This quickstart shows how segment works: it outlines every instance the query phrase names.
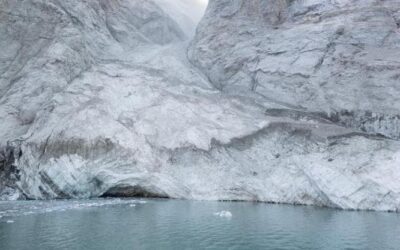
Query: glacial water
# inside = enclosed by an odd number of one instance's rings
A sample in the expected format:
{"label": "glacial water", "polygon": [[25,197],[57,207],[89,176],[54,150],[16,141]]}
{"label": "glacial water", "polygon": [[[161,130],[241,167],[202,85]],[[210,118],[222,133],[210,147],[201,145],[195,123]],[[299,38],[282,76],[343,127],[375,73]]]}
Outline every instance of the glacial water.
{"label": "glacial water", "polygon": [[129,249],[169,249],[173,250],[188,249],[297,249],[369,249],[373,250],[386,249],[400,249],[400,215],[395,213],[343,211],[310,207],[234,202],[206,202],[171,200],[135,200],[108,199],[104,200],[68,201],[34,201],[0,202],[0,250],[66,249],[70,250]]}

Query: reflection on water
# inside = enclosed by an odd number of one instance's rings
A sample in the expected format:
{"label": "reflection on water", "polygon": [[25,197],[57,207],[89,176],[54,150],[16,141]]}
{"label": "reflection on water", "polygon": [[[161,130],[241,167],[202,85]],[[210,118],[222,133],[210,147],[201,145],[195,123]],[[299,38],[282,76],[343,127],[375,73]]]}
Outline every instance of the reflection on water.
{"label": "reflection on water", "polygon": [[40,202],[36,201],[12,202],[0,202],[0,249],[161,249],[400,249],[400,215],[393,213],[354,212],[308,207],[298,207],[257,203],[204,202],[167,200],[127,200],[113,199],[111,200],[64,201]]}

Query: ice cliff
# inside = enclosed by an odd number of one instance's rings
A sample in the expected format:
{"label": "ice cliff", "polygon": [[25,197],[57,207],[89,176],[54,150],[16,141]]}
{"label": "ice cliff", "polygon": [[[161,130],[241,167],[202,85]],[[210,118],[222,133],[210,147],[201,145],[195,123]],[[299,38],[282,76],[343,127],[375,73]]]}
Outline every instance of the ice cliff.
{"label": "ice cliff", "polygon": [[263,98],[282,103],[290,109],[303,110],[322,113],[345,126],[371,133],[378,133],[391,138],[399,138],[400,132],[400,84],[400,1],[394,0],[379,1],[375,0],[267,0],[235,1],[222,0],[210,2],[209,10],[199,27],[190,55],[192,60],[208,77],[214,86],[225,92],[241,93],[250,91]]}
{"label": "ice cliff", "polygon": [[0,196],[6,199],[82,198],[104,196],[141,196],[212,200],[249,200],[327,206],[347,209],[400,210],[400,1],[346,0],[211,0],[203,18],[195,31],[202,10],[195,0],[87,0],[0,0],[0,189]]}

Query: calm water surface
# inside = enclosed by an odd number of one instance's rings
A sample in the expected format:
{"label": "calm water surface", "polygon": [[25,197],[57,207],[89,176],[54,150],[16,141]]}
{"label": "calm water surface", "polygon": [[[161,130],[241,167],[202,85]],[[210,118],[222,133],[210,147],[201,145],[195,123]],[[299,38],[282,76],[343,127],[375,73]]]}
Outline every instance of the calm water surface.
{"label": "calm water surface", "polygon": [[[27,249],[31,250],[62,249],[111,249],[169,249],[173,250],[188,249],[335,249],[400,249],[400,215],[394,213],[354,212],[308,207],[298,207],[257,203],[202,202],[167,200],[126,200],[115,199],[111,200],[64,201],[42,202],[35,201],[13,202],[0,202],[0,250]],[[222,217],[214,214],[221,211],[230,211],[233,217]]]}

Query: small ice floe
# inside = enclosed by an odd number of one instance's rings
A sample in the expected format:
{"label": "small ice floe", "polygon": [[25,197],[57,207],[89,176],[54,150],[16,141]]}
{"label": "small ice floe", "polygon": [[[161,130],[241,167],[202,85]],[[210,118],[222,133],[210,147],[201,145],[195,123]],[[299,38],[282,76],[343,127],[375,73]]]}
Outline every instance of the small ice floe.
{"label": "small ice floe", "polygon": [[136,203],[142,204],[146,204],[148,202],[146,201],[140,200]]}
{"label": "small ice floe", "polygon": [[230,211],[226,211],[225,210],[218,212],[214,213],[215,216],[217,216],[225,218],[230,218],[232,217],[232,213]]}
{"label": "small ice floe", "polygon": [[101,206],[101,204],[91,203],[86,204],[87,207],[94,207]]}
{"label": "small ice floe", "polygon": [[131,204],[128,206],[132,207],[136,207],[136,204]]}
{"label": "small ice floe", "polygon": [[6,223],[9,224],[14,223],[14,221],[12,220],[7,220]]}

